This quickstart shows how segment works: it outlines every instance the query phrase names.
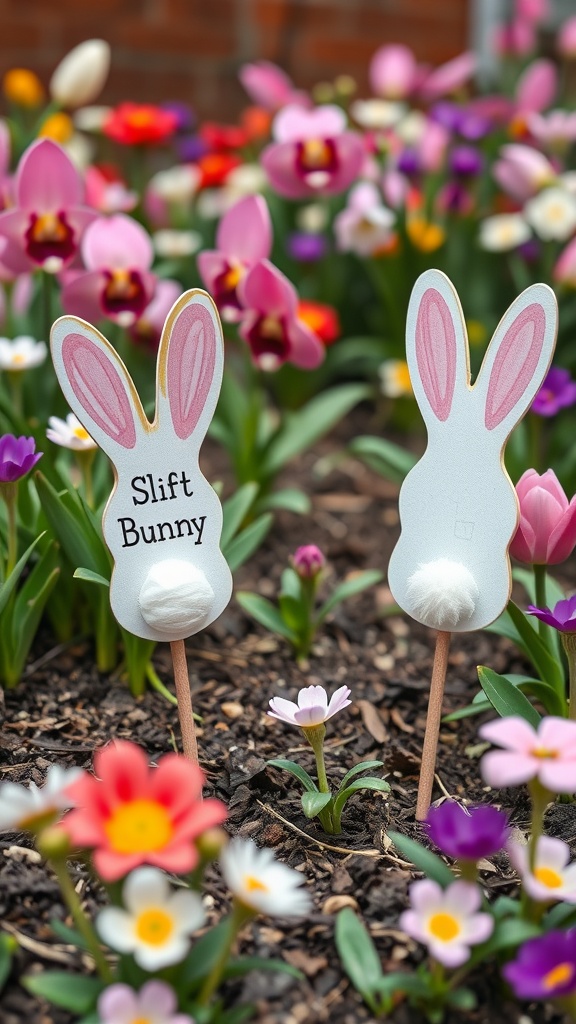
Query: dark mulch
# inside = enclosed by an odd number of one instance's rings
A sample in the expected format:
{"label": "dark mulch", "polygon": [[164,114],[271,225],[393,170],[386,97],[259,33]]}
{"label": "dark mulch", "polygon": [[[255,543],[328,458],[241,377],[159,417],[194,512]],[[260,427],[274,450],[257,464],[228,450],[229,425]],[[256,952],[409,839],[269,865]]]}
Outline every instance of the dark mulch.
{"label": "dark mulch", "polygon": [[[215,627],[187,643],[195,709],[204,717],[198,740],[208,788],[229,805],[229,831],[273,848],[279,858],[305,874],[315,910],[303,923],[259,919],[244,934],[241,949],[261,955],[281,957],[305,972],[302,984],[282,975],[254,973],[230,991],[231,998],[257,1002],[259,1024],[355,1024],[373,1019],[341,971],[333,942],[334,915],[344,906],[355,908],[369,927],[387,969],[412,968],[423,953],[397,929],[412,873],[385,835],[388,827],[418,838],[422,834],[414,821],[417,780],[432,657],[431,634],[399,617],[381,616],[389,595],[384,585],[343,606],[322,632],[306,670],[298,669],[285,644],[249,622],[234,601]],[[92,652],[85,642],[54,654],[48,636],[41,636],[23,684],[5,697],[5,720],[0,735],[0,780],[41,783],[51,762],[89,768],[93,750],[113,737],[134,739],[155,759],[180,742],[176,710],[154,692],[135,702],[121,681],[100,677],[92,666]],[[319,543],[329,560],[334,581],[359,568],[384,568],[397,532],[396,488],[351,461],[324,475],[320,458],[334,451],[334,441],[317,446],[282,481],[308,487],[315,507],[309,521],[282,514],[263,548],[241,574],[240,586],[273,596],[289,553],[302,542]],[[298,795],[286,775],[265,766],[267,758],[290,756],[312,771],[313,759],[297,731],[266,716],[267,701],[277,693],[293,698],[300,686],[318,682],[332,689],[347,682],[352,688],[354,704],[331,723],[327,745],[329,770],[336,779],[360,759],[382,758],[392,790],[388,798],[371,792],[352,799],[341,837],[327,837],[301,814]],[[34,1001],[17,982],[18,975],[46,967],[79,967],[76,954],[52,936],[49,919],[66,917],[55,883],[23,835],[2,836],[0,919],[21,943],[15,973],[1,999],[1,1024],[69,1024],[70,1016]],[[473,801],[488,799],[478,772],[477,718],[442,727],[436,799],[444,794]],[[523,669],[514,647],[487,633],[456,639],[450,658],[445,708],[463,707],[475,693],[476,664],[487,663],[499,672]],[[481,970],[473,980],[481,1009],[473,1014],[448,1018],[476,1024],[520,1022],[522,1012],[506,998],[496,976]],[[520,829],[528,827],[528,804],[521,789],[494,794]],[[512,889],[512,876],[505,857],[486,867],[483,884],[495,895]],[[573,808],[561,804],[551,817],[548,830],[569,840],[576,838]],[[227,896],[216,870],[207,877],[209,915],[215,918],[227,907]],[[92,907],[99,899],[83,867],[74,870],[82,896]],[[163,681],[171,682],[169,651],[159,646],[154,662]],[[419,1016],[401,1005],[394,1014],[395,1024],[418,1023]],[[554,1020],[538,1006],[524,1020]]]}

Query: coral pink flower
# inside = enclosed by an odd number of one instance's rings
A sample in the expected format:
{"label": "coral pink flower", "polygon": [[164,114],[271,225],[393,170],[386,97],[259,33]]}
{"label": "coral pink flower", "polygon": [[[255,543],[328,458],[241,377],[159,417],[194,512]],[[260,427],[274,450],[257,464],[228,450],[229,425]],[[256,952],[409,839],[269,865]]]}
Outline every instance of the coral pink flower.
{"label": "coral pink flower", "polygon": [[298,104],[302,106],[310,106],[310,99],[305,92],[297,90],[290,78],[280,67],[269,61],[264,60],[253,63],[248,63],[242,66],[239,73],[239,80],[253,103],[267,110],[276,111],[290,104]]}
{"label": "coral pink flower", "polygon": [[370,63],[369,76],[371,86],[375,94],[386,99],[395,100],[407,98],[414,90],[420,78],[420,72],[413,52],[407,47],[401,44],[391,44],[380,47],[373,56]]}
{"label": "coral pink flower", "polygon": [[223,216],[218,227],[216,237],[216,249],[201,252],[198,257],[198,269],[206,287],[213,297],[224,319],[229,322],[238,322],[242,317],[242,305],[238,293],[238,287],[250,267],[269,256],[272,248],[272,227],[266,202],[261,195],[248,195],[233,205]]}
{"label": "coral pink flower", "polygon": [[480,738],[504,748],[500,750],[487,752],[482,759],[481,770],[485,782],[494,788],[521,785],[535,778],[547,789],[554,793],[572,793],[576,791],[576,722],[552,716],[542,719],[537,731],[525,720],[517,715],[484,724],[479,731]]}
{"label": "coral pink flower", "polygon": [[87,229],[82,244],[82,255],[87,271],[76,274],[65,286],[62,293],[62,303],[66,313],[76,315],[93,322],[105,317],[125,327],[129,327],[140,318],[153,296],[156,278],[150,271],[153,260],[153,247],[149,235],[139,223],[124,214],[118,214],[108,218],[99,218]]}
{"label": "coral pink flower", "polygon": [[167,754],[161,758],[157,768],[151,768],[143,751],[130,741],[118,741],[95,753],[94,764],[96,778],[87,773],[68,788],[67,793],[77,806],[65,818],[62,824],[75,847],[92,849],[95,869],[105,881],[116,881],[141,864],[150,864],[178,874],[194,869],[199,856],[193,842],[204,832],[226,819],[226,808],[216,799],[201,800],[203,772],[180,754]]}
{"label": "coral pink flower", "polygon": [[576,544],[576,496],[569,501],[553,470],[549,469],[541,476],[533,469],[529,469],[522,476],[515,487],[520,506],[520,522],[510,547],[510,553],[520,561],[532,564],[557,564],[566,560],[572,552]]}
{"label": "coral pink flower", "polygon": [[284,107],[273,121],[273,134],[276,141],[267,146],[262,154],[261,161],[273,188],[281,195],[294,199],[320,195],[333,195],[344,191],[358,176],[365,156],[362,140],[356,133],[346,130],[346,116],[340,108],[332,105],[320,106],[310,111],[295,105]]}
{"label": "coral pink flower", "polygon": [[251,349],[254,362],[262,369],[269,371],[277,370],[286,360],[306,369],[317,367],[324,359],[324,348],[316,334],[297,317],[298,297],[295,289],[285,276],[267,260],[262,260],[249,270],[241,284],[240,297],[246,311],[239,332]]}
{"label": "coral pink flower", "polygon": [[576,15],[565,21],[558,32],[557,41],[557,48],[560,55],[567,59],[576,59]]}
{"label": "coral pink flower", "polygon": [[129,334],[135,342],[145,345],[153,350],[157,349],[164,324],[172,307],[182,293],[182,286],[178,281],[170,279],[162,279],[157,282],[153,298],[141,315],[129,329]]}
{"label": "coral pink flower", "polygon": [[477,65],[477,59],[475,54],[471,52],[465,52],[435,69],[426,77],[420,89],[421,94],[427,101],[431,101],[454,92],[461,88],[474,75]]}
{"label": "coral pink flower", "polygon": [[41,139],[30,146],[20,160],[15,181],[15,208],[0,214],[0,237],[4,237],[8,243],[2,252],[2,262],[15,272],[40,268],[51,273],[56,273],[68,266],[76,255],[83,232],[95,217],[95,212],[82,205],[84,194],[82,182],[77,169],[61,147],[49,139]]}

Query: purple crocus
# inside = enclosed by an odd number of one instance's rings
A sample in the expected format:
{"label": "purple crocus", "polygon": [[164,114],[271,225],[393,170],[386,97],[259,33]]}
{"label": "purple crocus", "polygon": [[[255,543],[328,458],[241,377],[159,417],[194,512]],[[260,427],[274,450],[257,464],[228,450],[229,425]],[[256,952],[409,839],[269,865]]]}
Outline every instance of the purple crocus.
{"label": "purple crocus", "polygon": [[515,960],[507,964],[503,969],[504,976],[518,998],[528,1000],[539,999],[552,999],[564,997],[576,991],[576,928],[566,932],[554,931],[530,940],[521,947]]}
{"label": "purple crocus", "polygon": [[22,436],[16,437],[11,434],[6,434],[0,437],[0,484],[16,482],[26,475],[40,459],[43,453],[35,450],[36,443],[34,438]]}
{"label": "purple crocus", "polygon": [[457,145],[450,154],[449,163],[451,172],[458,177],[472,177],[477,175],[482,171],[483,165],[483,160],[481,155],[477,149],[473,146],[467,145]]}
{"label": "purple crocus", "polygon": [[576,632],[576,594],[571,597],[558,601],[552,610],[548,608],[538,608],[532,605],[528,606],[528,613],[535,616],[542,621],[563,633],[569,633]]}
{"label": "purple crocus", "polygon": [[426,822],[429,838],[444,854],[456,860],[474,861],[493,855],[503,849],[508,839],[508,820],[506,814],[489,805],[476,806],[465,809],[455,801],[447,801],[438,807],[430,809]]}
{"label": "purple crocus", "polygon": [[327,249],[327,238],[322,234],[303,232],[293,232],[288,236],[286,245],[288,253],[291,258],[299,262],[316,262],[322,259],[326,255]]}
{"label": "purple crocus", "polygon": [[544,417],[553,417],[563,408],[576,404],[576,382],[572,379],[569,370],[559,367],[552,367],[548,372],[541,387],[532,403],[531,412]]}

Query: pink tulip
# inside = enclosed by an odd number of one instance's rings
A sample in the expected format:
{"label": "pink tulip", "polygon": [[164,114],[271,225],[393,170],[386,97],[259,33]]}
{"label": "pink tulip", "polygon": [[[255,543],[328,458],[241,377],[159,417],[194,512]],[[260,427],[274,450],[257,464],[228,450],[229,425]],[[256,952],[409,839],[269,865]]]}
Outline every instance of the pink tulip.
{"label": "pink tulip", "polygon": [[261,161],[273,188],[281,195],[295,199],[321,195],[333,195],[343,192],[358,176],[364,160],[364,147],[361,139],[356,133],[346,130],[346,116],[340,108],[332,105],[321,106],[309,111],[293,104],[284,108],[276,117],[273,124],[273,133],[276,140],[263,151]]}
{"label": "pink tulip", "polygon": [[310,106],[310,100],[305,92],[297,90],[289,77],[282,69],[272,62],[263,60],[255,63],[248,63],[242,66],[239,73],[239,80],[253,103],[268,110],[276,111],[290,104],[298,104],[302,106]]}
{"label": "pink tulip", "polygon": [[516,0],[515,9],[516,17],[521,18],[537,23],[545,19],[549,14],[549,0]]}
{"label": "pink tulip", "polygon": [[421,96],[428,101],[432,101],[456,91],[469,81],[476,71],[477,63],[476,55],[471,52],[466,52],[435,69],[426,77],[420,89]]}
{"label": "pink tulip", "polygon": [[530,64],[519,78],[515,93],[518,114],[523,114],[531,112],[539,112],[549,107],[553,101],[558,88],[558,74],[555,66],[552,61],[545,59],[539,59]]}
{"label": "pink tulip", "polygon": [[560,55],[566,59],[571,60],[576,59],[576,15],[566,21],[561,27],[558,33],[557,40],[557,49]]}
{"label": "pink tulip", "polygon": [[536,731],[524,718],[515,716],[508,717],[487,723],[480,728],[479,733],[481,738],[502,748],[485,754],[481,763],[482,776],[487,784],[494,788],[520,785],[536,778],[547,789],[554,793],[573,793],[576,789],[576,722],[552,716],[542,719]]}
{"label": "pink tulip", "polygon": [[537,44],[537,32],[533,23],[524,19],[516,18],[504,24],[496,25],[493,36],[493,42],[497,53],[502,56],[508,56],[525,57],[533,53]]}
{"label": "pink tulip", "polygon": [[520,144],[510,144],[502,147],[499,158],[494,165],[493,172],[494,177],[498,183],[508,194],[522,202],[534,195],[544,187],[553,183],[556,178],[556,173],[552,165],[545,155],[533,147]]}
{"label": "pink tulip", "polygon": [[554,268],[553,273],[554,280],[567,285],[576,289],[576,238],[573,238],[568,244],[561,254]]}
{"label": "pink tulip", "polygon": [[237,288],[250,267],[269,257],[272,247],[272,227],[266,202],[261,195],[250,195],[241,199],[225,213],[219,224],[216,236],[216,249],[201,252],[197,259],[198,269],[206,287],[213,297],[224,320],[237,323],[242,317],[242,307]]}
{"label": "pink tulip", "polygon": [[546,116],[535,112],[528,115],[527,122],[530,132],[538,142],[552,150],[565,150],[570,143],[576,139],[576,113],[569,112],[559,109],[550,111]]}
{"label": "pink tulip", "polygon": [[240,297],[246,311],[240,330],[241,335],[250,347],[254,361],[260,368],[269,371],[276,370],[287,361],[306,369],[314,368],[323,361],[324,349],[317,335],[297,317],[298,296],[294,287],[282,273],[266,259],[254,264],[243,279],[240,290]]}
{"label": "pink tulip", "polygon": [[516,491],[520,506],[520,522],[509,552],[520,561],[530,564],[557,564],[566,560],[572,552],[576,544],[576,496],[569,502],[553,470],[549,469],[541,476],[533,469],[528,469],[516,484]]}
{"label": "pink tulip", "polygon": [[414,91],[419,79],[419,72],[415,56],[409,48],[401,44],[391,44],[380,47],[372,57],[369,69],[369,77],[371,86],[375,94],[386,99],[395,100],[406,98]]}
{"label": "pink tulip", "polygon": [[129,333],[133,340],[150,348],[156,350],[158,346],[164,324],[172,307],[182,293],[182,286],[178,281],[167,279],[162,279],[157,281],[156,287],[151,301],[140,316],[129,329]]}
{"label": "pink tulip", "polygon": [[66,313],[76,315],[93,322],[105,317],[125,327],[131,327],[142,315],[152,298],[156,279],[150,271],[154,256],[151,239],[143,227],[133,219],[123,214],[117,214],[109,218],[98,218],[87,230],[84,236],[81,249],[86,271],[78,273],[65,285],[62,294],[62,304]]}
{"label": "pink tulip", "polygon": [[96,216],[95,212],[82,205],[84,189],[77,169],[61,147],[49,139],[41,139],[32,144],[21,158],[16,175],[15,188],[16,208],[0,214],[0,235],[9,241],[2,255],[3,262],[17,273],[26,270],[41,268],[50,273],[57,273],[70,264],[77,253],[83,232]]}

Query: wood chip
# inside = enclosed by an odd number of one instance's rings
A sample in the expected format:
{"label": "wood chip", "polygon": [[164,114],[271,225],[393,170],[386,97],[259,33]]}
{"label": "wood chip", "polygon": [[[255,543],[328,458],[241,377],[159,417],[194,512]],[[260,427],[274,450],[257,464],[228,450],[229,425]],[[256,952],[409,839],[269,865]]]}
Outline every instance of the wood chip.
{"label": "wood chip", "polygon": [[355,703],[361,713],[363,724],[372,737],[379,743],[383,744],[387,742],[389,738],[389,734],[376,708],[370,701],[364,700],[359,700]]}
{"label": "wood chip", "polygon": [[244,712],[244,708],[242,704],[232,701],[221,703],[221,709],[224,715],[231,719],[239,718]]}
{"label": "wood chip", "polygon": [[308,977],[313,977],[321,970],[325,969],[328,965],[328,959],[324,956],[311,956],[307,950],[295,948],[297,949],[285,950],[282,958],[292,966],[301,971]]}
{"label": "wood chip", "polygon": [[324,903],[322,907],[322,913],[331,915],[336,913],[345,907],[350,907],[356,911],[358,908],[358,903],[352,896],[343,894],[330,896]]}

